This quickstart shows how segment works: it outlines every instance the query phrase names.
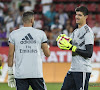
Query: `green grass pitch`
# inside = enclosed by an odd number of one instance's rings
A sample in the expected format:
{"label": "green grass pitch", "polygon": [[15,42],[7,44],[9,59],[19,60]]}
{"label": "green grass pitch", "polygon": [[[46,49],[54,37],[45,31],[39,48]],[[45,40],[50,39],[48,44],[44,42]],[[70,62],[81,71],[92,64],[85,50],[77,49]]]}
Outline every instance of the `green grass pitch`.
{"label": "green grass pitch", "polygon": [[[62,83],[46,83],[47,89],[48,90],[60,90],[60,89],[62,85]],[[17,89],[13,88],[8,87],[7,83],[0,83],[0,90],[15,90]],[[100,87],[90,87],[89,85],[89,90],[100,90]],[[33,90],[31,88],[28,90]]]}

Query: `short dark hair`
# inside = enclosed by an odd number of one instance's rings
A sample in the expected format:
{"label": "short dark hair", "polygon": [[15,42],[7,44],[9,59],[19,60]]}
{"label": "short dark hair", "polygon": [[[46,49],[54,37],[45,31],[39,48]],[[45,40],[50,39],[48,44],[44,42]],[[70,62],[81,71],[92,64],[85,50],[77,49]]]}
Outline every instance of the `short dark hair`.
{"label": "short dark hair", "polygon": [[75,11],[78,12],[78,11],[82,12],[84,16],[88,15],[88,9],[84,6],[80,6],[76,8]]}
{"label": "short dark hair", "polygon": [[28,12],[24,12],[22,18],[23,22],[25,23],[30,21],[31,18],[32,20],[34,13],[35,12],[30,11],[26,11]]}

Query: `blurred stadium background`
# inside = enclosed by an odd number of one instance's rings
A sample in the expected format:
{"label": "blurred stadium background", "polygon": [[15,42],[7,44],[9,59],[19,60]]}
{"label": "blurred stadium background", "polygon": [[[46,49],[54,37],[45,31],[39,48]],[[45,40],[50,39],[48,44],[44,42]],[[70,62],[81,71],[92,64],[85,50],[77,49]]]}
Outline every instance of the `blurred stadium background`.
{"label": "blurred stadium background", "polygon": [[89,11],[89,13],[87,23],[92,29],[95,35],[95,41],[93,54],[92,59],[92,65],[93,69],[92,74],[90,80],[89,90],[100,90],[100,0],[0,0],[0,56],[2,56],[3,60],[3,71],[1,76],[0,77],[0,90],[16,90],[14,89],[16,88],[12,89],[7,86],[7,77],[8,79],[7,73],[7,69],[8,47],[8,42],[7,42],[9,35],[9,33],[23,26],[21,18],[21,15],[26,11],[32,10],[34,13],[35,18],[35,22],[33,26],[35,28],[41,29],[41,30],[45,31],[46,34],[48,38],[48,43],[50,46],[51,55],[49,58],[45,58],[43,54],[43,71],[44,77],[48,90],[60,90],[62,83],[67,72],[70,67],[71,59],[71,51],[63,51],[57,48],[56,42],[55,40],[57,36],[61,33],[64,33],[69,36],[72,32],[77,26],[75,23],[75,13],[74,11],[76,7],[82,5],[87,7]]}

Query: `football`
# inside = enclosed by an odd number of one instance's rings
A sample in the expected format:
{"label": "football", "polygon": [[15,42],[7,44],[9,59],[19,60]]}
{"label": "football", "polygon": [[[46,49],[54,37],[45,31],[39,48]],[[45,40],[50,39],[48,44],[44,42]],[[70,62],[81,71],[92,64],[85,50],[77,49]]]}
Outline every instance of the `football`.
{"label": "football", "polygon": [[65,41],[66,39],[68,43],[70,39],[70,37],[64,36],[62,38],[61,36],[57,42],[57,46],[60,47],[59,44],[60,42],[64,37]]}

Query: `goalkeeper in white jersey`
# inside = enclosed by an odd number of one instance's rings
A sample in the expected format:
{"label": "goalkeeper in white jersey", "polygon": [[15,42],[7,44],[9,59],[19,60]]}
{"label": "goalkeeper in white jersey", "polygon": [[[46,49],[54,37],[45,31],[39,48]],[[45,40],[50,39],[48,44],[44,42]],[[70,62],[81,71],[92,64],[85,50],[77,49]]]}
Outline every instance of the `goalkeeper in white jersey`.
{"label": "goalkeeper in white jersey", "polygon": [[88,16],[88,9],[86,7],[82,6],[75,8],[76,14],[75,19],[76,17],[76,23],[78,24],[78,28],[74,30],[71,36],[70,37],[69,41],[65,40],[65,38],[61,38],[63,39],[59,40],[60,37],[64,37],[65,35],[63,34],[59,36],[58,35],[57,41],[59,41],[58,45],[60,49],[67,50],[72,50],[72,60],[71,67],[66,76],[63,83],[61,90],[88,90],[88,84],[89,80],[92,70],[91,63],[91,59],[93,51],[94,37],[93,33],[90,27],[86,24],[86,20]]}
{"label": "goalkeeper in white jersey", "polygon": [[[17,90],[28,90],[30,84],[33,90],[47,90],[45,84],[44,80],[43,79],[42,65],[41,48],[42,48],[44,53],[46,57],[48,57],[50,56],[50,52],[47,43],[47,38],[45,33],[41,30],[33,28],[32,26],[34,23],[34,13],[29,11],[24,13],[23,14],[22,18],[24,27],[21,28],[13,31],[13,32],[10,33],[9,40],[9,46],[8,63],[8,86],[13,87],[17,86],[16,87]],[[13,65],[14,51],[15,53],[15,77],[13,74]],[[16,80],[16,85],[15,83]]]}

